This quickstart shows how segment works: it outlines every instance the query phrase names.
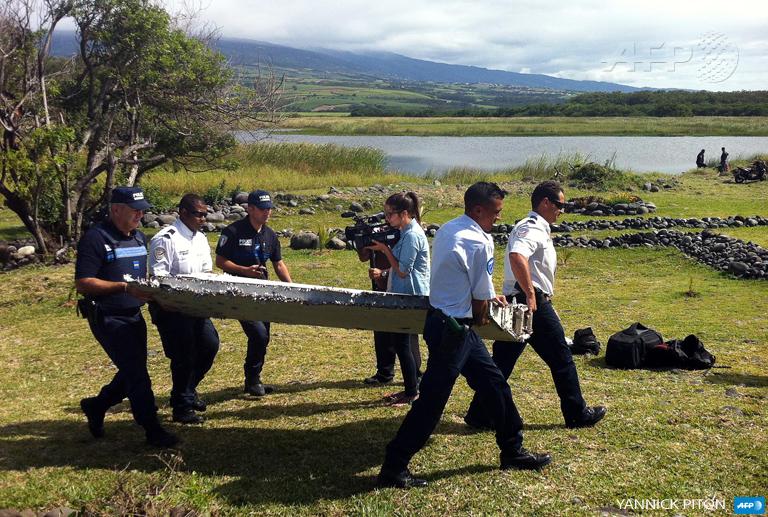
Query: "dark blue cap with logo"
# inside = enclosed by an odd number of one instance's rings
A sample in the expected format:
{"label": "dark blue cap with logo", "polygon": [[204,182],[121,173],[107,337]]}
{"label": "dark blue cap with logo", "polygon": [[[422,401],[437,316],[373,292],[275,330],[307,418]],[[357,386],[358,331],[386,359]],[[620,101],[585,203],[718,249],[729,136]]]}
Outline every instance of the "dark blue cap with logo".
{"label": "dark blue cap with logo", "polygon": [[273,206],[270,194],[266,191],[262,190],[257,190],[250,193],[248,197],[248,204],[253,205],[261,209],[268,209],[273,208]]}
{"label": "dark blue cap with logo", "polygon": [[145,198],[143,190],[138,187],[116,187],[112,192],[110,203],[115,203],[126,204],[131,208],[137,210],[145,210],[151,208],[152,206]]}

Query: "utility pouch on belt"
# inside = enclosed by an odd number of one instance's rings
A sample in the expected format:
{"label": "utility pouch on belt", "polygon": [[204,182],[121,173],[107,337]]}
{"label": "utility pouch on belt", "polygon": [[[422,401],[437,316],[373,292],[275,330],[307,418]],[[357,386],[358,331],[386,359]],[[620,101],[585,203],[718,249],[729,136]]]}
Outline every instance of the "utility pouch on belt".
{"label": "utility pouch on belt", "polygon": [[455,318],[448,316],[444,316],[444,324],[441,339],[441,343],[445,350],[450,351],[456,350],[463,342],[466,336],[468,330],[467,326],[459,323]]}
{"label": "utility pouch on belt", "polygon": [[95,302],[87,298],[82,298],[77,301],[76,311],[78,315],[84,319],[88,319],[95,310]]}

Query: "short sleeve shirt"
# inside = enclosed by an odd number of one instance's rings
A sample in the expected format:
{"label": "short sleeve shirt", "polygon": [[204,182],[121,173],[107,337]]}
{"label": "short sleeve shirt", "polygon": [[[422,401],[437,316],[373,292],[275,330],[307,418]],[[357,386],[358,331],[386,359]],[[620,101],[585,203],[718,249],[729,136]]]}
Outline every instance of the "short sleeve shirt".
{"label": "short sleeve shirt", "polygon": [[404,229],[399,240],[392,249],[393,256],[397,259],[400,271],[407,274],[403,279],[393,270],[390,271],[390,291],[397,293],[423,295],[429,295],[430,270],[429,265],[429,244],[425,234],[417,220],[413,219],[409,225]]}
{"label": "short sleeve shirt", "polygon": [[216,248],[216,254],[221,256],[241,266],[266,265],[267,261],[278,262],[282,260],[281,247],[278,237],[272,229],[265,225],[258,232],[251,224],[249,219],[246,217],[227,226],[222,232]]}
{"label": "short sleeve shirt", "polygon": [[472,318],[472,300],[490,300],[496,296],[492,280],[494,265],[494,247],[492,238],[470,217],[463,215],[446,223],[439,229],[433,242],[432,255],[433,255],[430,285],[430,304],[447,315],[458,318]]}
{"label": "short sleeve shirt", "polygon": [[194,232],[187,227],[179,218],[174,224],[165,228],[156,234],[150,242],[149,261],[149,270],[151,275],[158,276],[196,273],[212,271],[211,249],[206,236],[201,231]]}
{"label": "short sleeve shirt", "polygon": [[524,219],[517,223],[510,233],[504,260],[505,268],[505,277],[503,287],[503,294],[508,295],[516,293],[515,285],[517,281],[511,268],[509,253],[518,253],[527,258],[533,286],[539,289],[550,296],[554,294],[554,285],[557,257],[551,236],[549,223],[540,215],[532,210]]}
{"label": "short sleeve shirt", "polygon": [[[79,242],[75,267],[75,279],[92,278],[116,282],[123,282],[125,274],[137,279],[146,277],[147,266],[147,254],[144,234],[137,230],[132,231],[129,235],[125,235],[114,226],[110,221],[106,220],[97,224],[86,232]],[[105,309],[127,309],[140,307],[144,303],[136,298],[125,293],[115,293],[92,298]]]}

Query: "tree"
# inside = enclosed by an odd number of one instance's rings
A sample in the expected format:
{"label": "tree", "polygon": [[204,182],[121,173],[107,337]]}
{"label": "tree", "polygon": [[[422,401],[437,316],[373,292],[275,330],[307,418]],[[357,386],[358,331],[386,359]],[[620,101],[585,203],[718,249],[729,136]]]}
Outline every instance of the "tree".
{"label": "tree", "polygon": [[[185,32],[165,10],[149,0],[45,0],[40,5],[31,0],[11,0],[0,12],[0,117],[5,134],[0,152],[0,194],[34,236],[41,252],[51,251],[62,240],[78,239],[86,215],[105,201],[116,183],[138,184],[144,174],[162,165],[209,168],[220,164],[224,155],[234,144],[233,129],[256,129],[276,123],[280,82],[272,74],[256,80],[251,88],[240,87],[222,55],[210,49],[205,38]],[[71,16],[77,28],[78,54],[69,60],[50,58],[51,40],[60,20]]]}

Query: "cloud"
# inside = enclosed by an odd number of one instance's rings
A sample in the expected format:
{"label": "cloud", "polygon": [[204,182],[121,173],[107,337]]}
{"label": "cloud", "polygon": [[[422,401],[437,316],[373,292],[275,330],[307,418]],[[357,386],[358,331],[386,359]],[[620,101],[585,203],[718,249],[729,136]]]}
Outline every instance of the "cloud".
{"label": "cloud", "polygon": [[[726,4],[713,0],[701,0],[695,4],[662,0],[628,1],[578,0],[565,4],[551,0],[523,4],[504,0],[391,0],[386,3],[374,3],[364,0],[311,1],[307,0],[212,0],[202,15],[222,28],[222,35],[249,38],[305,48],[321,47],[355,51],[368,50],[388,51],[422,59],[515,71],[522,70],[576,79],[598,79],[641,86],[722,89],[764,89],[768,81],[764,58],[768,53],[765,29],[768,24],[768,11],[761,0],[735,0]],[[727,81],[717,84],[702,81],[693,65],[670,65],[698,44],[704,33],[719,33],[739,50],[739,62],[736,70]],[[621,57],[621,51],[634,53],[630,56],[639,65],[609,67]]]}

